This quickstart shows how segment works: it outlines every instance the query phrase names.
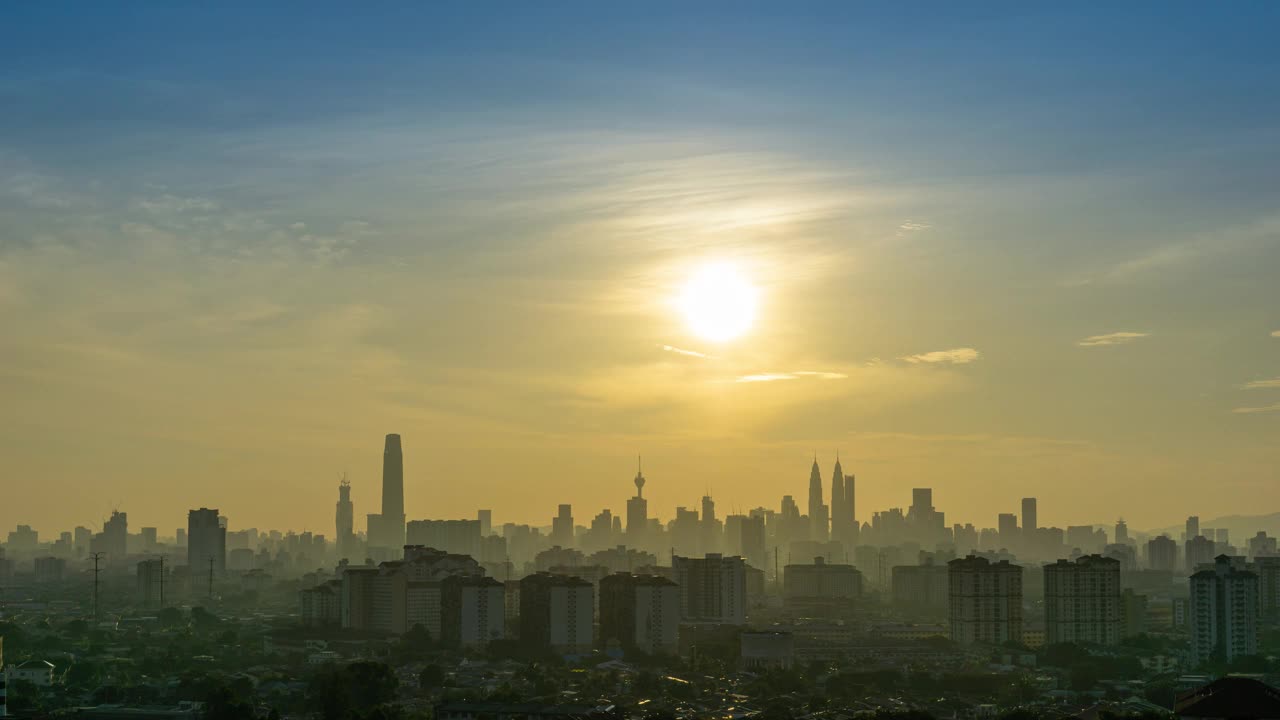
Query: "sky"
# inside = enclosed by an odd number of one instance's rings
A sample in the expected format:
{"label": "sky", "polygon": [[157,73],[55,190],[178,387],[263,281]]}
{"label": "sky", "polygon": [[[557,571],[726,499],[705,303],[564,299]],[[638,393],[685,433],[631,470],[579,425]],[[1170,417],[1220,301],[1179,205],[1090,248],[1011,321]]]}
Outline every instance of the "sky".
{"label": "sky", "polygon": [[[331,534],[339,477],[347,473],[358,518],[378,509],[382,435],[403,435],[408,518],[458,518],[489,507],[496,522],[546,523],[564,501],[583,525],[603,507],[621,513],[641,453],[651,511],[666,517],[710,492],[722,514],[804,497],[814,454],[828,477],[836,454],[858,481],[858,516],[910,502],[910,487],[929,486],[948,520],[989,527],[1024,496],[1039,497],[1040,524],[1108,523],[1123,515],[1134,528],[1165,527],[1187,516],[1274,511],[1280,504],[1280,73],[1276,4],[870,4],[863,3],[494,3],[441,4],[27,3],[7,9],[0,47],[0,533],[29,522],[46,536],[126,510],[132,526],[183,527],[187,508],[217,506],[235,528],[296,528]],[[732,265],[758,290],[758,317],[744,336],[716,343],[692,333],[675,303],[691,273],[716,262]]]}

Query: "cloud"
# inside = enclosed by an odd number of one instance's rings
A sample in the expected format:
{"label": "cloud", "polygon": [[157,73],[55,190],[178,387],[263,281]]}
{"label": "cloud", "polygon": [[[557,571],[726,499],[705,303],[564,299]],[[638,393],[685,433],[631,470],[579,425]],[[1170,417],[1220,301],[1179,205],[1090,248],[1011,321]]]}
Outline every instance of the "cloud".
{"label": "cloud", "polygon": [[1126,344],[1136,340],[1148,337],[1149,333],[1131,332],[1120,331],[1106,334],[1090,336],[1078,341],[1076,345],[1084,347],[1105,346]]}
{"label": "cloud", "polygon": [[899,225],[896,235],[901,238],[906,236],[907,234],[925,230],[932,228],[931,224],[908,220]]}
{"label": "cloud", "polygon": [[714,356],[692,350],[684,349],[669,345],[660,345],[660,347],[663,351],[685,356],[707,359],[713,359]]}
{"label": "cloud", "polygon": [[1277,331],[1273,331],[1270,333],[1271,337],[1275,337],[1280,338],[1280,330],[1275,330]]}
{"label": "cloud", "polygon": [[826,380],[846,379],[848,375],[836,372],[814,371],[795,371],[793,372],[783,372],[763,373],[746,375],[736,378],[735,382],[742,383],[765,382],[806,379],[806,378]]}
{"label": "cloud", "polygon": [[959,364],[967,364],[979,359],[980,353],[976,349],[967,347],[936,351],[902,357],[901,359],[909,363],[917,364],[921,363],[932,364],[940,363]]}
{"label": "cloud", "polygon": [[1275,403],[1273,404],[1264,406],[1248,407],[1242,407],[1234,408],[1231,412],[1238,414],[1253,414],[1275,412],[1280,412],[1280,403]]}
{"label": "cloud", "polygon": [[1280,389],[1280,378],[1268,379],[1251,381],[1242,385],[1242,389]]}

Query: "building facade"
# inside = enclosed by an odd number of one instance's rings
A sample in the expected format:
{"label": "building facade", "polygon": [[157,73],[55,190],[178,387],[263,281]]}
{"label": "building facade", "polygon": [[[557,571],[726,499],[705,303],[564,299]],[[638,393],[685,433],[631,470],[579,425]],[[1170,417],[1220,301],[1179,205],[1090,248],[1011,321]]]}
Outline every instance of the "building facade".
{"label": "building facade", "polygon": [[1007,561],[992,562],[983,557],[971,555],[965,558],[952,560],[948,563],[949,602],[951,639],[961,644],[1002,644],[1008,642],[1022,642],[1022,568]]}
{"label": "building facade", "polygon": [[1064,559],[1044,567],[1044,599],[1047,644],[1068,643],[1110,645],[1118,644],[1121,638],[1121,610],[1120,561],[1099,555],[1085,555],[1073,562]]}

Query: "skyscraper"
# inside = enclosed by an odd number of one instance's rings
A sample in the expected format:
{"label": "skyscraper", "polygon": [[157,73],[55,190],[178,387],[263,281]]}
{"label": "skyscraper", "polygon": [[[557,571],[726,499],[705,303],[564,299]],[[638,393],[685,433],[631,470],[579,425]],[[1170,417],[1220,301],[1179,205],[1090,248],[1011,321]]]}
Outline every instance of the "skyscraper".
{"label": "skyscraper", "polygon": [[201,508],[196,510],[190,510],[188,520],[188,562],[189,572],[197,578],[210,570],[210,560],[212,560],[212,570],[216,573],[222,573],[226,566],[226,529],[220,525],[218,509]]}
{"label": "skyscraper", "polygon": [[824,541],[829,537],[828,517],[827,508],[823,501],[823,484],[820,469],[815,456],[811,469],[808,507],[811,539]]}
{"label": "skyscraper", "polygon": [[1200,535],[1199,520],[1199,516],[1189,516],[1186,521],[1183,542],[1187,542]]}
{"label": "skyscraper", "polygon": [[399,551],[405,544],[405,522],[403,468],[403,458],[400,434],[387,434],[385,440],[384,447],[382,485],[382,513],[368,515],[368,531],[370,547],[385,550]]}
{"label": "skyscraper", "polygon": [[1147,564],[1150,569],[1172,572],[1177,569],[1178,548],[1176,541],[1166,535],[1162,535],[1151,539],[1147,544]]}
{"label": "skyscraper", "polygon": [[847,523],[845,511],[846,505],[844,498],[844,477],[839,458],[837,453],[831,484],[830,525],[832,538],[839,540],[844,539]]}
{"label": "skyscraper", "polygon": [[856,514],[855,491],[855,474],[847,474],[845,478],[844,498],[847,506],[847,516],[851,531],[851,540],[856,539],[858,524]]}
{"label": "skyscraper", "polygon": [[350,484],[344,474],[339,487],[339,499],[336,506],[336,540],[338,553],[341,558],[351,558],[354,551],[354,506],[350,499]]}
{"label": "skyscraper", "polygon": [[571,504],[559,504],[558,513],[552,520],[552,529],[550,538],[553,545],[558,545],[564,548],[572,548],[574,543],[574,522]]}
{"label": "skyscraper", "polygon": [[1037,498],[1023,498],[1021,501],[1022,523],[1023,536],[1026,541],[1031,541],[1037,528]]}

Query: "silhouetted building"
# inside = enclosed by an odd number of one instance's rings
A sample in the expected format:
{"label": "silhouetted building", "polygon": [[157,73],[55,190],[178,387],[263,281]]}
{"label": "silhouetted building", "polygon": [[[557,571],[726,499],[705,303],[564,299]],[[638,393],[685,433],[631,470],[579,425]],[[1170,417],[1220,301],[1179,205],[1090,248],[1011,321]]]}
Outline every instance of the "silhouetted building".
{"label": "silhouetted building", "polygon": [[139,600],[144,607],[159,607],[164,599],[165,587],[165,579],[164,574],[166,570],[164,563],[161,559],[149,559],[138,563],[136,569],[136,583]]}
{"label": "silhouetted building", "polygon": [[396,434],[389,434],[385,437],[382,482],[382,513],[368,515],[368,543],[371,548],[396,551],[405,544],[406,537],[404,499],[404,484],[403,455],[400,436]]}
{"label": "silhouetted building", "polygon": [[1117,560],[1097,555],[1086,555],[1073,562],[1062,560],[1044,567],[1044,581],[1046,640],[1047,644],[1068,643],[1110,645],[1118,644],[1121,638],[1120,575],[1121,563]]}
{"label": "silhouetted building", "polygon": [[572,548],[574,544],[574,522],[571,504],[559,504],[557,514],[552,520],[551,541],[553,545],[558,545],[565,548]]}
{"label": "silhouetted building", "polygon": [[107,554],[107,563],[112,564],[123,563],[127,556],[128,530],[127,513],[112,511],[110,518],[104,523],[102,532],[94,535],[91,541],[91,551],[96,552],[103,552]]}
{"label": "silhouetted building", "polygon": [[633,575],[629,573],[616,573],[601,579],[599,583],[600,641],[605,648],[616,642],[623,650],[636,649],[650,655],[674,655],[678,649],[678,629],[680,621],[680,590],[676,583],[666,578],[652,575]]}
{"label": "silhouetted building", "polygon": [[924,563],[914,566],[893,566],[892,571],[892,595],[895,606],[942,612],[947,610],[949,602],[949,566],[934,563],[932,559],[927,559]]}
{"label": "silhouetted building", "polygon": [[1216,657],[1228,663],[1238,657],[1258,654],[1258,577],[1256,573],[1233,566],[1232,558],[1222,555],[1215,558],[1213,567],[1195,572],[1190,579],[1191,656],[1194,665]]}
{"label": "silhouetted building", "polygon": [[627,521],[626,530],[631,544],[636,545],[643,543],[648,524],[647,501],[643,496],[643,489],[646,483],[638,459],[637,473],[634,479],[634,483],[636,487],[636,495],[627,501]]}
{"label": "silhouetted building", "polygon": [[821,557],[815,557],[812,564],[787,564],[784,569],[783,597],[785,606],[794,613],[808,616],[827,617],[851,613],[862,592],[863,580],[861,573],[850,564],[829,564]]}
{"label": "silhouetted building", "polygon": [[1213,562],[1216,548],[1214,541],[1203,536],[1194,536],[1186,542],[1185,551],[1186,571],[1190,574],[1195,573],[1202,566]]}
{"label": "silhouetted building", "polygon": [[820,469],[815,456],[811,469],[808,506],[811,539],[823,541],[829,537],[828,518],[828,510],[823,501],[823,486]]}
{"label": "silhouetted building", "polygon": [[1147,564],[1150,569],[1172,572],[1177,569],[1178,549],[1176,541],[1166,535],[1161,535],[1147,541]]}
{"label": "silhouetted building", "polygon": [[995,645],[1022,641],[1022,568],[1007,561],[992,562],[983,557],[972,556],[948,562],[951,640],[963,644],[979,643]]}
{"label": "silhouetted building", "polygon": [[220,574],[226,570],[226,530],[219,521],[218,509],[201,508],[189,511],[187,532],[188,540],[188,565],[193,576],[200,577],[211,570],[216,574]]}
{"label": "silhouetted building", "polygon": [[344,476],[339,485],[339,499],[336,506],[336,539],[337,551],[340,558],[353,558],[357,552],[354,530],[354,506],[350,498],[351,485]]}

